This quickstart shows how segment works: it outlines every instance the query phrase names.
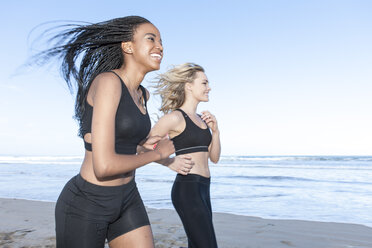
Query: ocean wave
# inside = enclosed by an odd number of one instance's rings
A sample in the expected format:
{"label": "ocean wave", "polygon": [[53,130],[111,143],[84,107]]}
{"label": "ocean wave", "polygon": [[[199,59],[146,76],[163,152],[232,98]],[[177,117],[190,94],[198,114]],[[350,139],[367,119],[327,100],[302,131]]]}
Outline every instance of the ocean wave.
{"label": "ocean wave", "polygon": [[81,164],[83,157],[81,156],[0,156],[0,164],[63,164],[61,165],[68,164]]}
{"label": "ocean wave", "polygon": [[[346,181],[338,180],[340,181],[334,180],[320,180],[307,178],[299,177],[279,176],[246,176],[239,175],[235,176],[223,176],[215,177],[215,183],[220,183],[219,180],[223,178],[223,183],[228,179],[240,179],[253,181],[258,180],[280,181],[293,181],[312,182],[322,183],[341,184],[364,185],[372,185],[372,182],[360,181]],[[285,188],[289,186],[284,186]],[[258,186],[260,185],[255,185]]]}
{"label": "ocean wave", "polygon": [[326,162],[335,161],[355,161],[368,162],[372,162],[372,156],[221,156],[220,162],[242,161],[262,162],[269,161],[328,161]]}
{"label": "ocean wave", "polygon": [[220,194],[222,195],[216,195],[211,198],[212,200],[217,199],[224,199],[222,200],[232,199],[239,200],[257,198],[275,198],[289,196],[289,194],[251,194],[244,196],[228,195],[224,195]]}
{"label": "ocean wave", "polygon": [[234,176],[218,177],[221,178],[229,178],[240,179],[259,180],[264,180],[281,181],[299,181],[318,182],[322,182],[324,181],[312,179],[299,177],[277,176],[250,176],[236,175],[238,176]]}
{"label": "ocean wave", "polygon": [[[372,156],[229,156],[225,155],[220,158],[220,164],[238,162],[243,162],[266,163],[271,162],[294,161],[301,162],[299,161],[309,162],[313,161],[322,162],[320,161],[331,162],[333,161],[338,162],[358,162],[372,162]],[[62,163],[60,164],[75,162],[82,162],[84,156],[0,156],[0,163],[26,163],[24,164],[33,163]]]}
{"label": "ocean wave", "polygon": [[231,162],[227,163],[215,165],[210,165],[210,167],[227,168],[232,168],[236,169],[240,168],[251,169],[285,169],[308,170],[344,170],[361,171],[365,170],[366,171],[372,171],[372,163],[367,163],[362,165],[353,163],[354,164],[335,164],[337,165],[331,164],[320,165],[318,164],[293,164],[289,165],[285,163],[277,164],[270,163],[266,164],[259,164],[239,163],[235,163]]}
{"label": "ocean wave", "polygon": [[221,162],[228,161],[277,161],[290,160],[294,160],[294,158],[292,157],[281,157],[261,156],[257,157],[251,156],[221,156],[220,160]]}
{"label": "ocean wave", "polygon": [[142,182],[153,182],[168,183],[173,183],[174,181],[175,180],[159,179],[150,179],[142,177],[137,178],[136,176],[136,180]]}

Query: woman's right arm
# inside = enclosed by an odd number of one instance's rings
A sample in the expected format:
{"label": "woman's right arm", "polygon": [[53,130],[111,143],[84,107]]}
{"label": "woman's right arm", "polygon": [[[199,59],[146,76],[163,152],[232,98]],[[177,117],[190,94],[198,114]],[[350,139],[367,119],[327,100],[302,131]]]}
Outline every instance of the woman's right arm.
{"label": "woman's right arm", "polygon": [[[179,133],[178,129],[181,123],[183,123],[183,116],[176,111],[169,114],[167,114],[160,118],[151,130],[149,136],[150,137],[163,137],[169,134]],[[155,161],[156,162],[165,166],[178,173],[183,175],[187,175],[192,168],[194,164],[190,155],[180,155],[171,158],[169,157]]]}
{"label": "woman's right arm", "polygon": [[117,154],[115,151],[115,117],[121,96],[122,88],[120,80],[111,73],[102,73],[95,78],[92,84],[95,86],[92,96],[93,105],[92,132],[92,144],[93,166],[95,174],[98,179],[102,179],[108,177],[126,173],[151,162],[166,158],[174,152],[173,142],[168,139],[164,139],[160,141],[155,149],[138,155],[127,155]]}

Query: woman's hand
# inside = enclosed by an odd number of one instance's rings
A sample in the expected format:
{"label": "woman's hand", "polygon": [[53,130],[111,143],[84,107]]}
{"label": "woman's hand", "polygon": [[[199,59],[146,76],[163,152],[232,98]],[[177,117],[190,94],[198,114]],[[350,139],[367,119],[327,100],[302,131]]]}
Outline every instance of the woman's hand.
{"label": "woman's hand", "polygon": [[208,111],[202,111],[202,115],[201,117],[203,121],[205,121],[208,126],[212,131],[213,132],[219,131],[218,130],[218,128],[217,121],[214,115],[213,115]]}
{"label": "woman's hand", "polygon": [[185,155],[180,155],[173,158],[173,162],[168,165],[168,168],[178,173],[183,175],[187,175],[193,167],[194,166],[194,162],[190,159],[192,159],[191,156]]}
{"label": "woman's hand", "polygon": [[157,141],[156,146],[153,150],[161,156],[160,159],[163,159],[168,157],[175,152],[175,147],[174,149],[173,141],[172,141],[166,137],[164,138],[162,138],[158,143]]}
{"label": "woman's hand", "polygon": [[157,135],[155,136],[151,136],[147,138],[140,143],[141,146],[143,147],[147,150],[154,150],[154,149],[156,146],[157,142],[159,142],[162,138],[163,137]]}

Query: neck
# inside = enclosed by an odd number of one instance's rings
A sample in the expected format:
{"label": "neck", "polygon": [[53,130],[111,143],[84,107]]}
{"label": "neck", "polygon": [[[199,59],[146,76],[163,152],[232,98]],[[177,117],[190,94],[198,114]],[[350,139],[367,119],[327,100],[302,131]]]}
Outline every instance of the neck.
{"label": "neck", "polygon": [[146,72],[143,72],[137,68],[131,65],[131,63],[128,63],[128,64],[118,69],[117,72],[122,79],[124,80],[127,87],[129,89],[134,91],[138,89],[139,86],[143,80],[146,74]]}
{"label": "neck", "polygon": [[199,103],[199,101],[197,101],[194,99],[188,99],[190,100],[186,100],[182,106],[179,108],[182,108],[186,113],[191,114],[196,114],[197,107]]}

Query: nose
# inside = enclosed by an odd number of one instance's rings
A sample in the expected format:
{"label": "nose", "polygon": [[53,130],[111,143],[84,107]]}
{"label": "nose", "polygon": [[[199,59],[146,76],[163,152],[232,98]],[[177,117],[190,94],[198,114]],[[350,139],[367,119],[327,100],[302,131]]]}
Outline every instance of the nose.
{"label": "nose", "polygon": [[156,47],[157,48],[162,52],[163,52],[163,47],[162,43],[158,41]]}

